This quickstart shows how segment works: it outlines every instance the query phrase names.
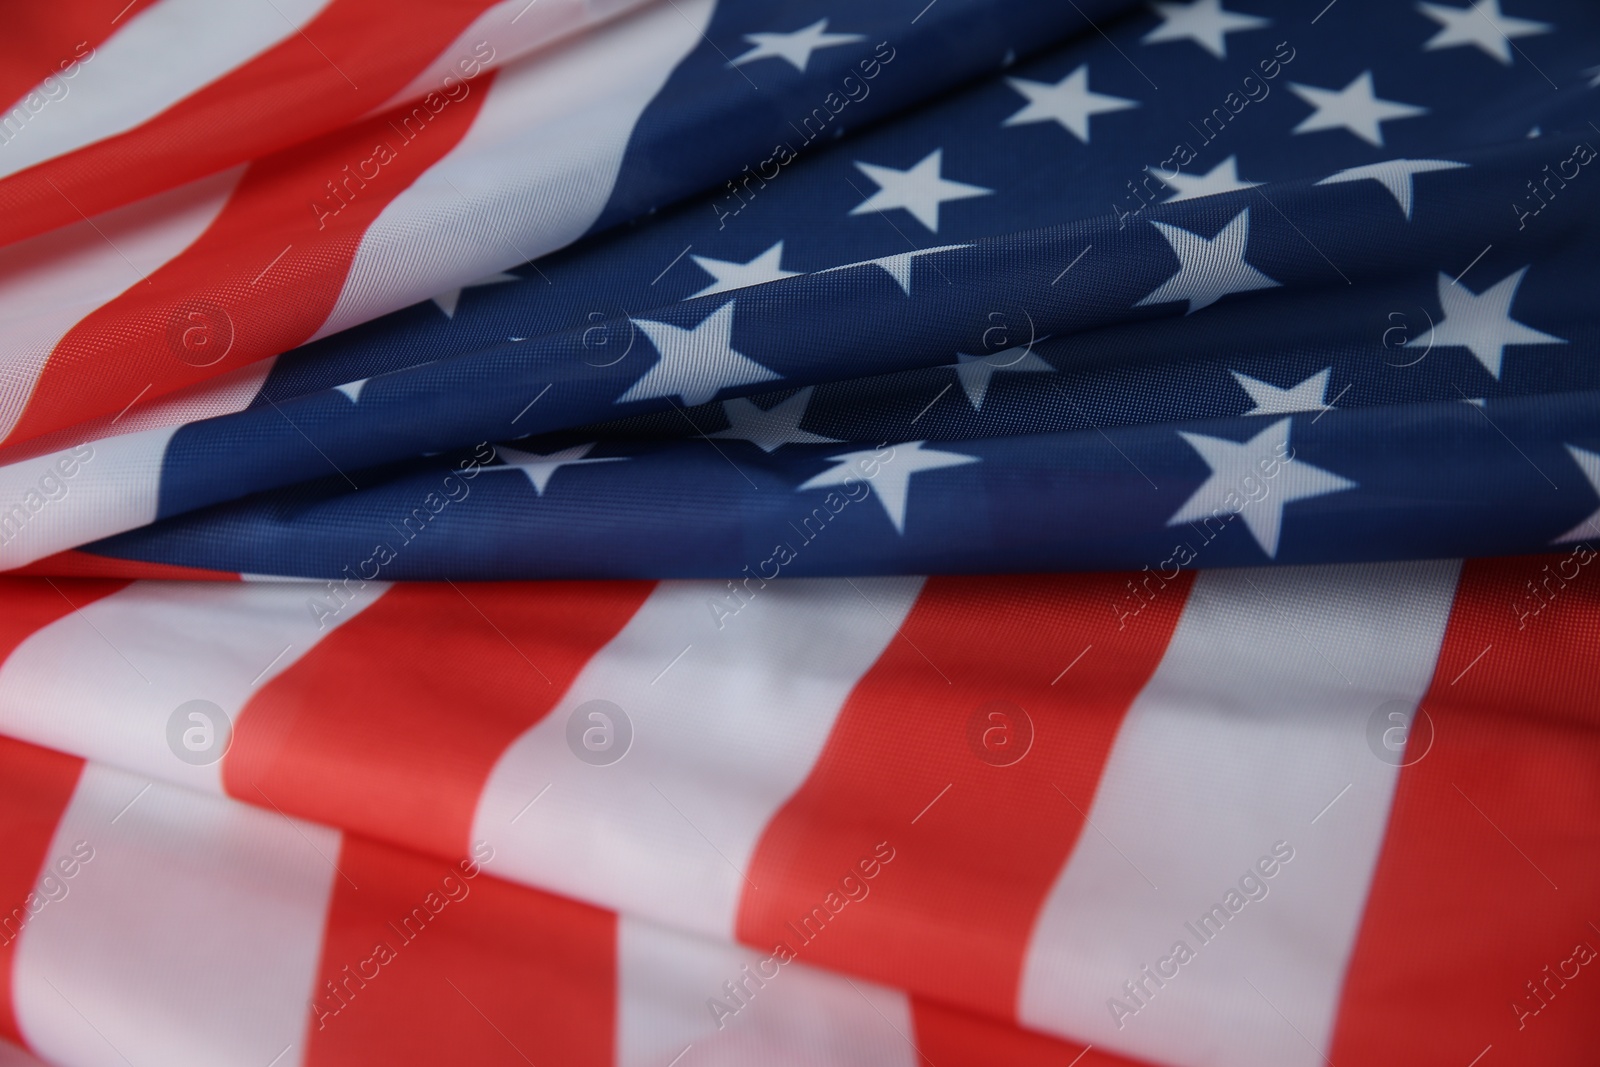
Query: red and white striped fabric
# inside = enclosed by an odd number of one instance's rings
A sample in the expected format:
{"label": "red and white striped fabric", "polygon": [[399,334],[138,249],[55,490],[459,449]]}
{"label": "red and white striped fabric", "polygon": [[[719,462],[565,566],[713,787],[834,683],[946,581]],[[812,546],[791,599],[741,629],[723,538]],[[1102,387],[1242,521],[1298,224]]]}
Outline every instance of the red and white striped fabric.
{"label": "red and white striped fabric", "polygon": [[[0,168],[0,344],[0,441],[15,444],[101,421],[109,433],[119,414],[301,344],[563,246],[592,226],[609,197],[633,123],[681,58],[699,41],[714,0],[581,0],[376,4],[369,0],[302,0],[249,4],[221,23],[194,15],[195,0],[135,0],[111,31],[100,30],[61,88],[10,86],[25,103],[0,117],[0,129],[11,135]],[[129,447],[156,462],[172,425],[242,407],[255,392],[236,378],[223,398],[208,394],[167,408]],[[118,5],[72,0],[62,11],[62,25],[98,26]],[[31,71],[55,40],[78,39],[59,31],[27,38]],[[101,81],[95,108],[73,109],[73,93],[89,93]],[[319,212],[306,192],[337,188]]]}
{"label": "red and white striped fabric", "polygon": [[[0,243],[9,243],[121,206],[327,133],[370,114],[441,91],[637,6],[644,0],[444,0],[284,0],[232,3],[221,21],[212,5],[181,0],[63,0],[8,33],[0,98],[11,105],[0,119],[0,204],[5,206]],[[92,108],[64,102],[74,96],[95,98]]]}
{"label": "red and white striped fabric", "polygon": [[[740,588],[694,582],[381,585],[6,579],[0,634],[0,732],[133,775],[246,803],[453,863],[480,842],[494,850],[494,875],[713,942],[792,947],[799,959],[997,1021],[1155,1062],[1191,1065],[1406,1063],[1577,1063],[1600,1036],[1600,1015],[1582,973],[1600,940],[1600,715],[1591,686],[1600,673],[1600,588],[1552,576],[1556,560],[1526,559],[1204,572],[1168,583],[1127,574],[790,582]],[[193,699],[211,700],[235,725],[230,749],[207,767],[176,759],[166,737],[173,710]],[[596,699],[623,709],[633,738],[623,758],[601,767],[579,759],[569,741],[573,711]],[[982,742],[998,700],[1013,741],[1030,738],[1021,758],[1000,758]],[[1530,581],[1560,592],[1535,616],[1512,608]],[[1404,754],[1377,739],[1422,706]]]}
{"label": "red and white striped fabric", "polygon": [[[862,981],[828,974],[798,961],[763,965],[765,954],[669,930],[496,879],[493,848],[482,845],[454,864],[12,741],[0,739],[0,889],[9,908],[0,918],[0,1066],[37,1064],[12,1041],[67,1067],[149,1062],[170,1065],[403,1063],[558,1064],[629,1067],[751,1064],[915,1067],[920,1051],[934,1063],[976,1066],[996,1051],[1016,1050],[1009,1062],[1064,1063],[1086,1051]],[[1093,1050],[1076,1061],[1087,1067],[1131,1067],[1128,1061]],[[730,1006],[720,1016],[707,1009],[708,1001]]]}

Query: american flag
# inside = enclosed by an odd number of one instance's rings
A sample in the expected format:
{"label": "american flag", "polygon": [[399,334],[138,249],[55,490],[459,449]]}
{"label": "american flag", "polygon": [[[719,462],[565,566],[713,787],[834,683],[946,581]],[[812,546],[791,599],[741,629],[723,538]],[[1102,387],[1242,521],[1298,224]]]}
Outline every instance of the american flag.
{"label": "american flag", "polygon": [[70,0],[11,16],[0,141],[0,1031],[0,1065],[467,1064],[1176,1067],[1592,1065],[1599,1047],[1600,721],[1600,326],[1594,316],[1600,9],[1574,0],[917,0],[867,5],[755,0]]}

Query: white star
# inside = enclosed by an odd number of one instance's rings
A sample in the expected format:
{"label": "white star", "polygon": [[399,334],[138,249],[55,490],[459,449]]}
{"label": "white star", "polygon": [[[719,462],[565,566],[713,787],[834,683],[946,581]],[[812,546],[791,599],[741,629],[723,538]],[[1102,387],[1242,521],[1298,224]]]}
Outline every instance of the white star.
{"label": "white star", "polygon": [[436,295],[432,300],[444,313],[449,318],[453,320],[463,289],[521,281],[520,277],[508,273],[499,272]]}
{"label": "white star", "polygon": [[837,466],[815,476],[797,487],[797,491],[844,485],[851,479],[869,485],[898,532],[903,535],[910,479],[915,473],[978,462],[978,457],[923,449],[924,441],[916,441],[893,446],[889,459],[884,459],[883,450],[856,451],[828,458]]}
{"label": "white star", "polygon": [[748,262],[742,263],[720,260],[696,255],[689,257],[715,279],[713,283],[693,294],[690,298],[700,297],[790,277],[797,276],[800,272],[784,270],[780,266],[783,247],[781,240]]}
{"label": "white star", "polygon": [[1244,412],[1246,416],[1291,414],[1298,412],[1326,409],[1325,397],[1331,374],[1331,366],[1289,388],[1280,388],[1236,371],[1230,372],[1239,384],[1249,395],[1254,404],[1251,410]]}
{"label": "white star", "polygon": [[1007,78],[1007,83],[1028,99],[1029,103],[1004,121],[1003,127],[1039,122],[1055,121],[1086,144],[1090,141],[1089,120],[1092,115],[1140,107],[1138,101],[1092,92],[1088,87],[1088,67],[1085,63],[1055,84],[1019,78]]}
{"label": "white star", "polygon": [[1416,5],[1419,11],[1442,26],[1423,46],[1425,51],[1461,46],[1474,46],[1507,66],[1513,63],[1511,38],[1550,33],[1554,27],[1548,23],[1506,16],[1501,13],[1498,0],[1478,0],[1464,9],[1435,3],[1421,2]]}
{"label": "white star", "polygon": [[975,356],[958,353],[955,372],[973,408],[981,412],[992,377],[998,372],[1053,373],[1056,368],[1033,352],[1030,345],[1014,347],[986,356]]}
{"label": "white star", "polygon": [[913,259],[929,254],[970,247],[964,244],[958,244],[926,248],[875,259],[845,264],[825,269],[816,273],[826,273],[863,266],[879,266],[892,277],[908,296],[910,295],[911,279],[911,267]]}
{"label": "white star", "polygon": [[931,231],[937,232],[940,206],[943,202],[990,195],[994,190],[942,178],[942,148],[933,151],[912,167],[903,171],[892,168],[856,161],[854,165],[881,188],[848,213],[852,216],[870,212],[882,212],[897,208],[903,208]]}
{"label": "white star", "polygon": [[1266,556],[1274,559],[1278,550],[1285,505],[1297,501],[1357,487],[1353,481],[1293,459],[1288,441],[1292,420],[1286,418],[1273,423],[1242,444],[1225,439],[1180,432],[1185,441],[1198,452],[1212,473],[1167,524],[1174,525],[1231,513],[1240,515]]}
{"label": "white star", "polygon": [[1380,123],[1389,120],[1419,116],[1427,113],[1427,108],[1376,98],[1372,74],[1368,69],[1340,90],[1330,90],[1294,83],[1288,87],[1317,110],[1292,130],[1294,134],[1344,128],[1376,147],[1384,144]]}
{"label": "white star", "polygon": [[1189,315],[1230,294],[1274,287],[1281,284],[1244,261],[1249,231],[1249,209],[1244,209],[1211,240],[1171,224],[1152,221],[1179,259],[1179,270],[1154,291],[1133,306],[1139,307],[1187,299]]}
{"label": "white star", "polygon": [[1377,181],[1391,194],[1402,209],[1407,220],[1412,218],[1414,199],[1414,175],[1421,173],[1464,168],[1467,164],[1452,161],[1398,159],[1345,169],[1317,182],[1319,186],[1367,180]]}
{"label": "white star", "polygon": [[[1596,495],[1600,497],[1600,453],[1591,452],[1568,445],[1568,450]],[[1566,533],[1554,539],[1553,544],[1558,544],[1600,537],[1600,506],[1595,512]]]}
{"label": "white star", "polygon": [[1600,88],[1600,66],[1595,66],[1580,72],[1582,76],[1590,79],[1588,83],[1588,88]]}
{"label": "white star", "polygon": [[352,403],[358,403],[360,394],[370,378],[365,378],[335,386],[335,390],[348,397]]}
{"label": "white star", "polygon": [[1219,59],[1226,58],[1225,33],[1256,29],[1270,25],[1270,20],[1254,16],[1229,12],[1221,7],[1221,0],[1199,0],[1186,4],[1157,0],[1152,5],[1164,20],[1163,24],[1150,31],[1141,41],[1146,44],[1191,39]]}
{"label": "white star", "polygon": [[502,445],[493,446],[496,454],[504,465],[481,468],[486,472],[519,471],[526,475],[538,494],[542,496],[555,472],[565,466],[607,463],[623,461],[629,457],[584,458],[597,444],[589,443],[548,454],[540,454],[515,450]]}
{"label": "white star", "polygon": [[1509,345],[1566,344],[1565,340],[1529,327],[1511,318],[1511,307],[1518,288],[1528,268],[1524,267],[1477,296],[1442,272],[1438,279],[1438,293],[1444,317],[1427,332],[1408,341],[1406,347],[1459,346],[1468,348],[1493,377],[1499,379],[1505,347]]}
{"label": "white star", "polygon": [[1170,177],[1162,175],[1157,179],[1177,192],[1164,202],[1169,203],[1206,196],[1245,190],[1259,186],[1264,183],[1241,180],[1237,172],[1236,156],[1230,156],[1204,175],[1185,175],[1180,172]]}
{"label": "white star", "polygon": [[865,40],[865,36],[858,34],[826,33],[828,20],[825,18],[802,29],[786,33],[771,32],[747,34],[743,38],[754,47],[729,62],[728,66],[733,67],[766,58],[782,58],[803,74],[814,50]]}
{"label": "white star", "polygon": [[645,333],[660,355],[658,362],[626,392],[617,399],[617,403],[677,395],[689,407],[711,400],[720,389],[779,379],[781,375],[753,361],[730,347],[734,301],[729,301],[710,314],[696,327],[689,329],[651,320],[633,320]]}
{"label": "white star", "polygon": [[723,402],[724,413],[730,426],[707,437],[745,440],[770,453],[787,444],[837,443],[839,439],[830,438],[803,430],[799,427],[814,389],[809,386],[771,408],[764,411],[747,398],[734,398]]}

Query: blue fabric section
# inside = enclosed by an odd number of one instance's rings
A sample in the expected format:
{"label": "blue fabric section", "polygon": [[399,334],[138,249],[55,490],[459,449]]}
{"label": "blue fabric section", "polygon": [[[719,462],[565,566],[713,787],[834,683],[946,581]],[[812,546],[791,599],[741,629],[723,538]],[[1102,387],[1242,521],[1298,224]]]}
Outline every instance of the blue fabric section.
{"label": "blue fabric section", "polygon": [[[1243,442],[1285,417],[1297,457],[1356,485],[1286,503],[1275,553],[1237,523],[1205,550],[1211,565],[1538,551],[1595,509],[1596,494],[1571,449],[1596,451],[1600,340],[1586,296],[1596,288],[1591,59],[1600,38],[1600,11],[1583,4],[1528,0],[1517,13],[1560,29],[1518,38],[1510,64],[1474,45],[1427,49],[1438,23],[1376,0],[1345,0],[1317,20],[1246,0],[1227,5],[1269,23],[1226,33],[1224,58],[1195,40],[1146,41],[1163,19],[1142,6],[1121,13],[1039,14],[1043,6],[938,2],[913,27],[907,15],[835,15],[816,5],[720,4],[706,42],[680,67],[638,128],[602,233],[517,271],[522,281],[465,289],[452,319],[428,302],[282,357],[256,407],[181,429],[167,452],[159,524],[92,550],[203,567],[331,577],[362,558],[447,470],[446,458],[501,446],[537,456],[588,446],[580,464],[555,470],[542,488],[516,470],[480,477],[384,570],[384,577],[737,574],[814,491],[796,491],[847,452],[925,440],[980,460],[911,475],[901,533],[880,501],[854,502],[788,573],[879,573],[1141,565],[1173,537],[1170,522],[1207,480],[1207,465],[1186,434]],[[888,41],[866,98],[841,106],[831,132],[759,176],[772,132],[820,101]],[[729,66],[767,32],[797,31],[827,17],[826,32],[862,36],[811,51],[804,73],[777,56]],[[936,203],[870,210],[884,174],[927,168],[934,152]],[[737,432],[785,403],[804,436],[769,453]],[[1094,114],[1029,122],[1081,72]],[[1316,106],[1335,92],[1356,100],[1367,71],[1383,117],[1363,136],[1361,107]],[[696,297],[720,278],[762,273],[783,280]],[[963,246],[896,263],[833,267],[945,245]],[[1419,161],[1412,173],[1347,171],[1395,159]],[[1183,297],[1211,281],[1217,301],[1193,310]],[[670,376],[662,336],[687,344]],[[326,387],[372,374],[355,399]],[[742,173],[741,183],[649,211]]]}

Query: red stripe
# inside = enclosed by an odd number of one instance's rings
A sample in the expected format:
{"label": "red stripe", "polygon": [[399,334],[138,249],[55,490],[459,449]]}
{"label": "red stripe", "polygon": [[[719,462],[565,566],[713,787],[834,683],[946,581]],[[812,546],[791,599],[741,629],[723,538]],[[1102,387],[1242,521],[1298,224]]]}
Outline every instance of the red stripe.
{"label": "red stripe", "polygon": [[[92,216],[247,161],[261,158],[353,122],[402,90],[494,0],[336,0],[295,33],[136,128],[47,161],[0,182],[0,244],[13,242],[80,219],[78,210]],[[474,60],[470,46],[457,59]]]}
{"label": "red stripe", "polygon": [[548,713],[592,656],[616,635],[649,593],[650,582],[509,582],[465,585],[423,583],[399,585],[328,636],[251,700],[242,713],[223,770],[228,793],[255,804],[269,802],[307,818],[448,857],[464,855],[480,791],[499,757],[512,741]]}
{"label": "red stripe", "polygon": [[73,793],[84,762],[80,759],[0,736],[0,1036],[20,1044],[22,1040],[14,1013],[12,991],[14,956],[18,936],[26,927],[29,899],[43,873],[45,862],[56,859],[47,855],[56,827]]}
{"label": "red stripe", "polygon": [[957,1010],[919,998],[911,998],[916,1049],[920,1054],[919,1063],[935,1067],[991,1067],[1002,1064],[1008,1067],[1139,1067],[1140,1062],[1019,1028],[988,1017]]}
{"label": "red stripe", "polygon": [[3,576],[0,582],[0,664],[31,635],[92,602],[114,593],[131,583],[125,580],[64,578],[56,580]]}
{"label": "red stripe", "polygon": [[340,855],[310,1018],[307,1067],[400,1064],[547,1065],[612,1067],[616,973],[615,917],[609,912],[501,882],[470,863],[448,864],[347,836]]}
{"label": "red stripe", "polygon": [[[492,85],[493,73],[476,79],[468,96],[414,122],[407,134],[396,111],[356,124],[251,165],[217,218],[187,250],[78,323],[55,347],[8,442],[22,440],[120,410],[141,394],[154,398],[293,347],[309,338],[331,312],[363,235],[381,210],[461,141]],[[337,214],[319,216],[312,204],[324,200],[329,211],[343,203]],[[337,181],[348,191],[335,200],[325,183]]]}
{"label": "red stripe", "polygon": [[[1339,1064],[1392,1063],[1462,1067],[1492,1045],[1482,1066],[1593,1063],[1600,1044],[1600,957],[1561,986],[1551,980],[1547,1008],[1520,1020],[1514,1004],[1538,1007],[1524,983],[1543,983],[1582,942],[1600,952],[1600,628],[1600,562],[1580,565],[1569,555],[1468,562],[1464,570],[1432,684],[1424,703],[1437,735],[1427,755],[1402,770],[1388,830],[1346,983],[1330,1059]],[[1528,582],[1540,585],[1545,606],[1535,614]]]}
{"label": "red stripe", "polygon": [[7,4],[4,34],[0,34],[0,107],[15,107],[50,74],[59,77],[64,70],[75,78],[76,72],[71,68],[79,53],[97,47],[155,0],[52,0],[47,4]]}
{"label": "red stripe", "polygon": [[[1191,580],[1181,575],[1121,630],[1117,623],[1128,574],[930,579],[901,632],[850,697],[811,776],[772,821],[755,853],[738,922],[739,939],[764,948],[785,941],[806,961],[850,971],[1009,1019],[1013,1015],[1023,959],[1036,913],[1072,848],[1124,712],[1155,669],[1177,620]],[[1034,725],[1032,747],[1012,766],[994,766],[976,754],[973,733],[1005,724],[985,720],[987,706],[1003,700],[1024,709]],[[869,896],[839,909],[837,925],[800,928],[802,916],[828,913],[826,899],[881,841],[895,854],[865,885]]]}
{"label": "red stripe", "polygon": [[104,556],[73,549],[36,560],[29,564],[4,572],[8,576],[29,576],[183,580],[240,581],[240,576],[236,573]]}

